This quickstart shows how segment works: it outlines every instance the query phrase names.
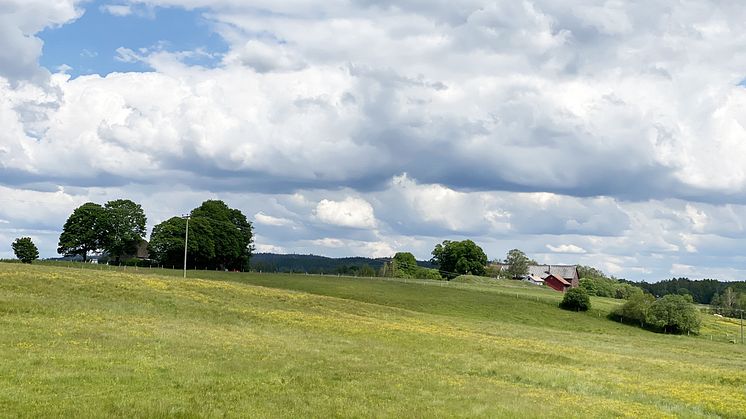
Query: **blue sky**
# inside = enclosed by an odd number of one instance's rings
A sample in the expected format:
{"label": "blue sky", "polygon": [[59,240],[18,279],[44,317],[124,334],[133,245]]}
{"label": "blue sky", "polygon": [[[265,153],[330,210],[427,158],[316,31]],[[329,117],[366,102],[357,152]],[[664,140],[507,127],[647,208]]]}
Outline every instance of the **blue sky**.
{"label": "blue sky", "polygon": [[[213,23],[203,17],[205,9],[196,9],[188,10],[177,7],[154,7],[132,6],[131,14],[124,16],[112,14],[104,8],[110,4],[106,1],[97,1],[84,4],[85,12],[80,18],[71,23],[62,26],[47,28],[38,35],[45,43],[39,63],[54,73],[62,65],[73,67],[67,72],[74,77],[89,74],[98,74],[105,75],[112,72],[145,71],[150,69],[147,64],[140,62],[126,62],[118,59],[117,48],[124,47],[137,51],[141,49],[160,49],[172,52],[202,50],[215,54],[224,53],[228,47],[226,43],[212,28]],[[202,56],[193,63],[207,66],[215,65],[217,59]]]}
{"label": "blue sky", "polygon": [[[20,235],[32,236],[44,257],[55,257],[60,228],[76,206],[126,197],[144,205],[150,226],[198,206],[204,199],[222,199],[255,221],[257,250],[345,256],[389,256],[407,250],[424,260],[441,240],[470,238],[482,246],[490,258],[500,258],[516,247],[542,263],[581,263],[620,277],[653,281],[673,277],[743,279],[746,271],[746,90],[739,83],[745,76],[746,10],[737,2],[628,2],[468,0],[422,2],[418,0],[385,1],[229,0],[145,0],[85,1],[5,0],[0,8],[0,242],[0,257],[12,257],[10,243]],[[57,73],[62,64],[70,67],[66,74]]]}

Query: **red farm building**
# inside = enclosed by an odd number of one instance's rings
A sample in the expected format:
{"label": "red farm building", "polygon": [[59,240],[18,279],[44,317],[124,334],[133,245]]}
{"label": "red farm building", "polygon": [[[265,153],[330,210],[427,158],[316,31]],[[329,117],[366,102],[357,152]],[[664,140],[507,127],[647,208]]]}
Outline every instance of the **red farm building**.
{"label": "red farm building", "polygon": [[572,284],[565,279],[561,276],[557,274],[549,274],[544,280],[545,285],[546,285],[557,291],[563,292],[568,289],[572,288]]}

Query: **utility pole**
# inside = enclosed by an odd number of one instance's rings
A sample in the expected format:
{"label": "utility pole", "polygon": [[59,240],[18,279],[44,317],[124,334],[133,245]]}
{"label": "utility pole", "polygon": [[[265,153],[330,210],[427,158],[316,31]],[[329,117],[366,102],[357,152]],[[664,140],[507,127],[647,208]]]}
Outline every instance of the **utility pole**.
{"label": "utility pole", "polygon": [[740,326],[741,340],[741,344],[744,344],[744,340],[743,325],[743,311],[745,310],[740,310]]}
{"label": "utility pole", "polygon": [[187,260],[188,238],[188,231],[190,215],[184,215],[181,217],[186,219],[185,239],[184,252],[184,257],[183,274],[183,278],[186,279],[187,265]]}

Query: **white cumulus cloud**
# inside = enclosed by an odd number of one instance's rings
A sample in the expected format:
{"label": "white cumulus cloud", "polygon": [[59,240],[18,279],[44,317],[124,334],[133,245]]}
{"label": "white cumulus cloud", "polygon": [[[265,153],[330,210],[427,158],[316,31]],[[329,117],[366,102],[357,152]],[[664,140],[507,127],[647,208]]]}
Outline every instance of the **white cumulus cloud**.
{"label": "white cumulus cloud", "polygon": [[555,253],[581,254],[587,253],[586,250],[581,247],[571,244],[562,244],[564,245],[555,246],[551,245],[547,245],[547,248],[551,251]]}
{"label": "white cumulus cloud", "polygon": [[363,199],[353,197],[349,197],[341,201],[333,201],[325,199],[319,202],[316,207],[315,214],[318,219],[323,222],[329,224],[343,227],[362,228],[376,228],[376,220],[373,208],[370,203]]}

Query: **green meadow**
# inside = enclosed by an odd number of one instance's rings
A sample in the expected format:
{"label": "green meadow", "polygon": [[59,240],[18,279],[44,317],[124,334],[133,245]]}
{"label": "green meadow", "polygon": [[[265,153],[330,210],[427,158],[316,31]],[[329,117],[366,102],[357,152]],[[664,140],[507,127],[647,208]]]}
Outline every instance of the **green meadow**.
{"label": "green meadow", "polygon": [[180,271],[145,269],[118,271],[0,263],[0,417],[610,417],[746,417],[746,345],[728,343],[722,336],[736,336],[738,323],[704,315],[701,336],[665,336],[611,321],[606,317],[619,301],[593,298],[594,309],[584,314],[559,310],[560,294],[517,282],[464,277],[451,282],[190,271],[186,281]]}

